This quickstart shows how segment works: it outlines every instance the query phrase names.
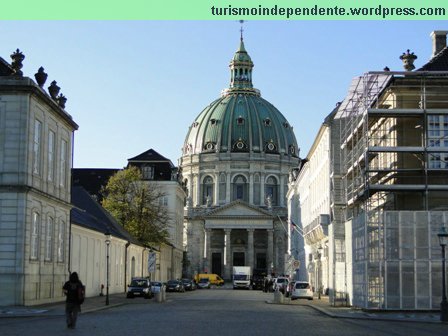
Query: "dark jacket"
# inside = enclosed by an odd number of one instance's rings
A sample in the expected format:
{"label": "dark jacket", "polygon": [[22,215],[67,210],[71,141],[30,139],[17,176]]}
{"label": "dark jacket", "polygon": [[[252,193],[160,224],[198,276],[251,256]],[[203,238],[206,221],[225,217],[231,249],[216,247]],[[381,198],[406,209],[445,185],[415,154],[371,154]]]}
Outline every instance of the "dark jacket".
{"label": "dark jacket", "polygon": [[76,282],[72,282],[68,281],[64,284],[63,288],[66,292],[66,302],[69,303],[80,304],[79,300],[78,299],[78,289],[84,287],[81,281]]}

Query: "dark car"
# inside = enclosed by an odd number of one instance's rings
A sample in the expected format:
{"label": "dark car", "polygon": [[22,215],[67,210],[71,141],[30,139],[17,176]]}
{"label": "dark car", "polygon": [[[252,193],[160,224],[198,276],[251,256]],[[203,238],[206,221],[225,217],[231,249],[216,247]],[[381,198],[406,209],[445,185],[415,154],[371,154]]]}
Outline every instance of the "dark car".
{"label": "dark car", "polygon": [[181,280],[183,284],[186,291],[191,291],[196,289],[196,285],[194,281],[189,279],[183,279]]}
{"label": "dark car", "polygon": [[128,288],[126,296],[128,298],[133,298],[137,296],[146,298],[147,299],[152,297],[151,284],[150,280],[146,278],[133,278],[131,282],[128,286]]}
{"label": "dark car", "polygon": [[197,284],[197,288],[200,289],[210,289],[211,287],[211,286],[210,282],[208,278],[201,278]]}
{"label": "dark car", "polygon": [[185,288],[181,280],[169,280],[166,285],[166,291],[169,292],[184,292],[185,290]]}

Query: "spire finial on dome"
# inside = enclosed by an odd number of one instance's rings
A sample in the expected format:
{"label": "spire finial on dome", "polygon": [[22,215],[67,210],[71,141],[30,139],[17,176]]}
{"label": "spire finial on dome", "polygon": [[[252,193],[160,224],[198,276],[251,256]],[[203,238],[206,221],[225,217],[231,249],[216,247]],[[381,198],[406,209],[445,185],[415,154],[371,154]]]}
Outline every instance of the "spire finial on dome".
{"label": "spire finial on dome", "polygon": [[239,20],[240,24],[241,24],[240,31],[240,39],[242,43],[243,40],[243,33],[244,29],[243,28],[244,20]]}

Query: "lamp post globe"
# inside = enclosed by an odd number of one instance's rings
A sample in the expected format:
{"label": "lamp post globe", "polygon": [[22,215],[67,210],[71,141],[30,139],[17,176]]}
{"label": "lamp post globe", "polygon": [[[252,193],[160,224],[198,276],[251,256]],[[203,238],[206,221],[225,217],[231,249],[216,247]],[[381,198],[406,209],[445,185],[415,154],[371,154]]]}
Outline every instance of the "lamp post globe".
{"label": "lamp post globe", "polygon": [[109,305],[109,248],[111,241],[111,236],[109,232],[106,232],[105,234],[106,240],[105,238],[106,248],[106,300],[105,305]]}
{"label": "lamp post globe", "polygon": [[443,226],[438,234],[437,234],[442,251],[442,294],[441,309],[440,320],[444,322],[448,322],[448,305],[446,293],[446,274],[445,249],[448,242],[448,232],[447,227]]}

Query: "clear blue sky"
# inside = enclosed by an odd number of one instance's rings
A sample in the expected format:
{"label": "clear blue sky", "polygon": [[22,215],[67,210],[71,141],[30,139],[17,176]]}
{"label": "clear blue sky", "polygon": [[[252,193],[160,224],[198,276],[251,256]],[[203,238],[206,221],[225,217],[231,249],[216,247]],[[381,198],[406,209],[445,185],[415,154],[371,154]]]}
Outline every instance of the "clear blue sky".
{"label": "clear blue sky", "polygon": [[[75,135],[75,167],[119,168],[125,166],[128,159],[152,148],[170,159],[177,166],[188,127],[198,114],[229,85],[229,73],[228,64],[239,44],[239,23],[235,21],[4,21],[0,23],[0,56],[9,62],[9,55],[18,47],[26,54],[23,71],[25,75],[33,78],[39,66],[43,66],[49,75],[46,86],[53,80],[57,81],[62,93],[68,98],[66,109],[80,126]],[[448,30],[448,23],[441,21],[249,21],[244,24],[245,45],[255,65],[253,76],[254,86],[261,90],[262,96],[276,106],[293,126],[301,150],[300,157],[305,157],[324,118],[345,95],[352,78],[369,70],[381,70],[387,65],[390,69],[399,71],[403,69],[399,56],[408,49],[417,54],[416,66],[421,66],[429,60],[431,53],[431,41],[429,35],[432,30]]]}

